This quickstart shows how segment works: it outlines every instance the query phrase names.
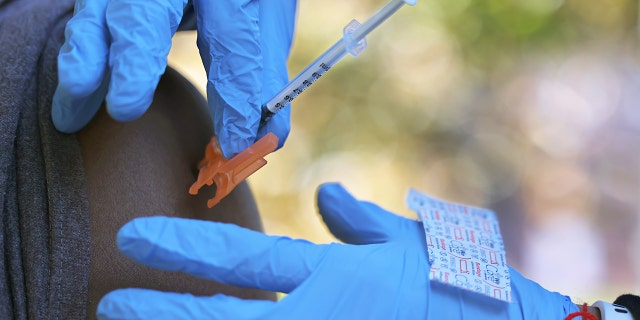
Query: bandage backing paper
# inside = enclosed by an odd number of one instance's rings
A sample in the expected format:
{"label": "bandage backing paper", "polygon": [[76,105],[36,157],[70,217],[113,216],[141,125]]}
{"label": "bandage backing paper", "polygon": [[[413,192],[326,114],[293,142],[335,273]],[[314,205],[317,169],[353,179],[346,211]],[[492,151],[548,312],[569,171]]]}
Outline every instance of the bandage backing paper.
{"label": "bandage backing paper", "polygon": [[418,214],[424,226],[430,267],[429,273],[431,281],[438,281],[453,286],[483,294],[499,300],[511,302],[511,295],[509,271],[506,260],[503,241],[495,213],[490,210],[442,201],[423,194],[411,188],[407,200],[407,205]]}

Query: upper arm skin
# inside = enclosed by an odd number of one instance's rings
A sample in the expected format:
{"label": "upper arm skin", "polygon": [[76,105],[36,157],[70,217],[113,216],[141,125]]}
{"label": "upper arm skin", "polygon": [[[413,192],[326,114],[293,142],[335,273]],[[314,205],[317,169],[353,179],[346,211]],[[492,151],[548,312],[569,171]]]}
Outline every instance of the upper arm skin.
{"label": "upper arm skin", "polygon": [[113,121],[102,108],[88,126],[78,133],[86,177],[90,216],[91,238],[91,262],[89,282],[88,317],[94,317],[97,304],[103,295],[116,288],[137,287],[178,292],[189,292],[196,295],[209,295],[220,292],[245,298],[274,299],[274,294],[251,289],[242,289],[223,285],[183,274],[160,271],[137,263],[120,253],[116,246],[116,233],[121,226],[132,219],[140,216],[161,215],[229,222],[260,231],[262,226],[254,199],[247,184],[243,183],[211,210],[206,207],[206,200],[213,196],[213,188],[203,188],[197,196],[188,194],[188,188],[197,178],[197,165],[213,132],[206,104],[202,96],[176,72],[168,68],[160,82],[151,107],[140,119],[124,123]]}

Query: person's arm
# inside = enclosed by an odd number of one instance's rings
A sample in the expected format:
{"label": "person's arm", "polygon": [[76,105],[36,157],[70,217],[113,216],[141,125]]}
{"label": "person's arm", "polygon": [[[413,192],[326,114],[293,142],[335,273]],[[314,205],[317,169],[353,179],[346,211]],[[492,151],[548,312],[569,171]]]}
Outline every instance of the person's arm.
{"label": "person's arm", "polygon": [[169,68],[160,81],[151,106],[147,112],[137,121],[123,123],[115,121],[102,109],[91,123],[77,134],[81,149],[87,183],[91,229],[91,255],[88,314],[94,314],[99,300],[105,294],[118,288],[141,287],[196,294],[212,294],[221,292],[245,298],[274,299],[275,295],[257,290],[237,288],[180,274],[161,271],[138,264],[118,251],[115,241],[117,230],[131,219],[142,216],[159,215],[234,223],[254,230],[261,230],[260,217],[250,189],[246,183],[239,186],[219,204],[210,210],[205,203],[214,191],[210,188],[196,196],[188,195],[188,188],[196,178],[198,161],[202,158],[204,147],[214,132],[209,120],[206,102],[199,92],[175,71]]}

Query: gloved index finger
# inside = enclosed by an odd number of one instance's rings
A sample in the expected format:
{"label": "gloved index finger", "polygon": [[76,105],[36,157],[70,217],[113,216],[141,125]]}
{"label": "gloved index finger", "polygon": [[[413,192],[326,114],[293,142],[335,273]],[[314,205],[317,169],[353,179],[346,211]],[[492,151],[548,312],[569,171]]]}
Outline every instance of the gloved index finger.
{"label": "gloved index finger", "polygon": [[105,20],[105,13],[107,5],[107,0],[98,0],[92,1],[78,0],[75,5],[74,16],[70,19],[65,28],[65,41],[61,48],[58,58],[58,83],[52,105],[52,119],[57,129],[64,132],[75,132],[88,123],[100,106],[105,94],[104,84],[107,77],[108,43],[109,36]]}
{"label": "gloved index finger", "polygon": [[296,287],[308,277],[323,257],[327,246],[319,246],[303,240],[295,240],[284,237],[270,236],[230,224],[185,219],[161,217],[137,218],[123,226],[117,235],[119,249],[128,256],[144,264],[164,270],[185,272],[200,277],[228,284],[288,293]]}
{"label": "gloved index finger", "polygon": [[[293,0],[270,1],[268,5],[261,5],[259,19],[262,54],[264,63],[262,77],[263,88],[260,102],[265,103],[273,98],[288,82],[287,62],[293,39],[295,24],[297,1]],[[290,119],[291,105],[289,104],[260,126],[258,133],[258,139],[272,131],[278,138],[278,148],[282,147],[290,131]]]}
{"label": "gloved index finger", "polygon": [[168,55],[171,45],[171,39],[177,28],[182,17],[182,12],[187,0],[150,1],[140,0],[111,0],[106,11],[106,19],[112,42],[110,48],[109,63],[111,67],[111,76],[109,90],[107,94],[107,110],[114,119],[122,121],[128,121],[136,119],[144,113],[150,105],[158,82],[166,68]]}
{"label": "gloved index finger", "polygon": [[197,16],[198,34],[198,45],[203,63],[208,76],[207,93],[216,135],[224,155],[228,159],[243,151],[255,141],[260,120],[260,97],[262,89],[261,75],[263,62],[260,44],[260,34],[258,26],[259,10],[258,1],[221,1],[193,0]]}

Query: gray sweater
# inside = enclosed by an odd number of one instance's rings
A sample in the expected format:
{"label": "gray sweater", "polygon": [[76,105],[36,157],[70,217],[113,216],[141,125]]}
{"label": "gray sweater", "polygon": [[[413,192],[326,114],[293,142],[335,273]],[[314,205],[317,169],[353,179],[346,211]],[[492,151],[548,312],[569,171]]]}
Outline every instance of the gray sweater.
{"label": "gray sweater", "polygon": [[64,27],[73,10],[73,0],[0,0],[0,236],[0,319],[85,319],[90,249],[90,241],[85,183],[79,146],[75,137],[57,132],[53,126],[50,116],[51,99],[57,83],[56,58],[63,39]]}

